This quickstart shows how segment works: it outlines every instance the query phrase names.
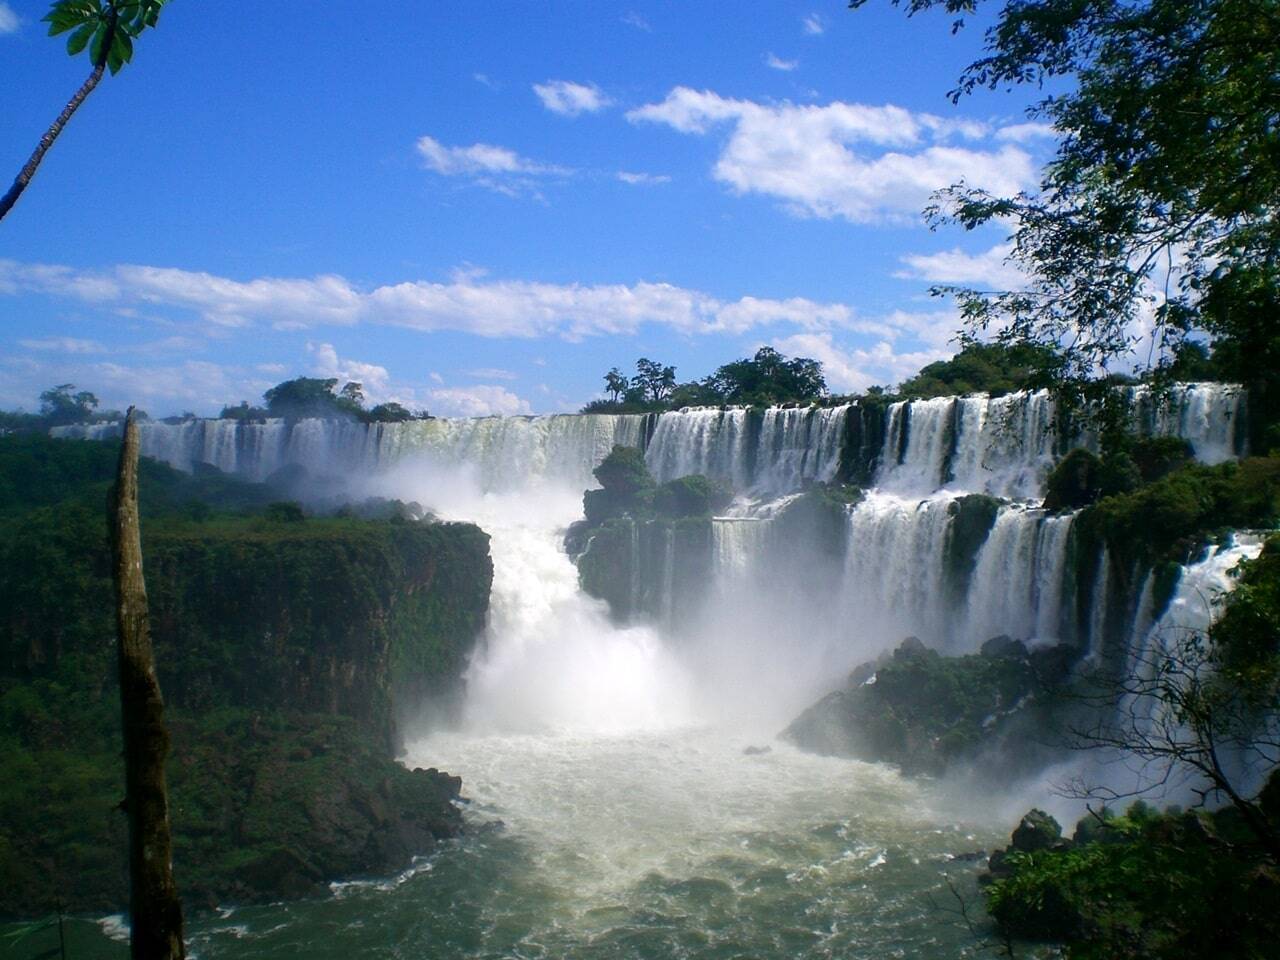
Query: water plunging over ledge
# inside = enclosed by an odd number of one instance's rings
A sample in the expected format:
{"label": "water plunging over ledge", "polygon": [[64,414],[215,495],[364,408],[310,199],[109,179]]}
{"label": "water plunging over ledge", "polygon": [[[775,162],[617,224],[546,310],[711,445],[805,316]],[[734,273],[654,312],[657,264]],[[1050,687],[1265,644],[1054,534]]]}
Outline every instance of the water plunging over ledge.
{"label": "water plunging over ledge", "polygon": [[[1061,446],[1043,428],[1051,414],[1043,394],[896,403],[883,412],[883,438],[851,450],[855,407],[682,411],[658,416],[552,416],[373,424],[308,421],[148,423],[143,427],[143,451],[187,470],[202,462],[260,480],[291,464],[350,483],[356,492],[418,500],[445,518],[474,520],[491,534],[495,575],[488,632],[469,669],[467,698],[459,726],[411,734],[407,762],[440,767],[463,776],[471,832],[396,879],[337,885],[333,901],[246,908],[191,924],[194,953],[213,958],[439,956],[478,957],[958,957],[978,954],[972,935],[937,908],[948,896],[944,871],[970,885],[973,868],[949,858],[1000,843],[1025,800],[1015,795],[978,813],[938,787],[904,780],[884,766],[807,755],[772,739],[784,723],[861,661],[912,632],[961,653],[997,633],[1100,642],[1103,622],[1078,624],[1067,596],[1072,520],[1023,501],[998,503],[989,530],[961,573],[948,561],[964,496],[977,493],[1032,499]],[[732,483],[758,503],[711,523],[707,618],[680,631],[654,622],[615,623],[605,604],[584,594],[560,537],[578,515],[592,469],[615,444],[644,447],[650,468],[661,481],[698,471]],[[875,488],[841,515],[847,549],[819,583],[770,591],[793,556],[778,553],[770,500],[843,475],[856,451]],[[1221,460],[1236,453],[1241,397],[1235,388],[1197,384],[1168,409],[1135,408],[1145,430],[1188,436],[1203,460]],[[63,435],[108,436],[110,427],[62,430]],[[1094,602],[1109,582],[1103,557]],[[662,581],[674,588],[669,549]]]}

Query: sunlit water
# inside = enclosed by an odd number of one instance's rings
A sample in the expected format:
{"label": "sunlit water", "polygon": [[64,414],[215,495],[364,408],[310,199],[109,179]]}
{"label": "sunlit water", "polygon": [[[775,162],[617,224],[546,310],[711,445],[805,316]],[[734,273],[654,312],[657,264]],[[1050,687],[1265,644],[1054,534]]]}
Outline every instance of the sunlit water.
{"label": "sunlit water", "polygon": [[[994,830],[955,824],[940,797],[880,766],[808,755],[776,743],[762,756],[743,753],[750,744],[722,731],[689,728],[632,735],[434,735],[411,746],[408,760],[457,770],[467,782],[469,836],[449,843],[401,877],[337,886],[328,900],[239,909],[188,923],[193,955],[206,958],[314,957],[501,958],[959,957],[977,954],[977,941],[955,918],[946,876],[972,895],[974,864],[950,858],[999,842]],[[97,925],[75,923],[75,957],[123,957],[125,945],[109,941]]]}

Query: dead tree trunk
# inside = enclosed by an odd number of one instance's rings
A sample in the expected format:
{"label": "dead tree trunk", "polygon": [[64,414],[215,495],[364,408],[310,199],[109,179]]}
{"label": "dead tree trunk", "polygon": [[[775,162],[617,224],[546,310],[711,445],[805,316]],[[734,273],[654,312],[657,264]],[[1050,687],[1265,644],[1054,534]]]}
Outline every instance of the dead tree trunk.
{"label": "dead tree trunk", "polygon": [[137,489],[139,430],[131,407],[127,415],[110,518],[114,581],[117,600],[118,649],[126,779],[126,804],[129,826],[131,953],[134,960],[181,960],[184,956],[182,910],[172,872],[168,800],[164,765],[170,741],[163,720],[163,702],[154,667],[141,549]]}

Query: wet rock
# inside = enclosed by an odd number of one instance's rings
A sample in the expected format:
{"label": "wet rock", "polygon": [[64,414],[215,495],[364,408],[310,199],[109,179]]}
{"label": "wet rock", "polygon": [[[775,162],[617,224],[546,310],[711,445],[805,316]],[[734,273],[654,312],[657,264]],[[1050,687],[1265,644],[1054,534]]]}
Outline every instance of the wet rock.
{"label": "wet rock", "polygon": [[749,745],[743,750],[743,754],[747,756],[754,756],[767,754],[771,752],[771,747],[766,745],[764,746],[757,746]]}
{"label": "wet rock", "polygon": [[1062,832],[1060,824],[1050,815],[1040,809],[1033,809],[1024,816],[1013,833],[1011,839],[1011,849],[1028,853],[1051,848],[1062,840]]}
{"label": "wet rock", "polygon": [[982,656],[995,659],[1026,659],[1028,655],[1027,647],[1023,642],[1008,635],[1003,634],[991,638],[981,645],[980,652]]}
{"label": "wet rock", "polygon": [[895,660],[900,660],[925,655],[928,651],[928,649],[920,638],[913,636],[907,636],[894,652],[893,656]]}

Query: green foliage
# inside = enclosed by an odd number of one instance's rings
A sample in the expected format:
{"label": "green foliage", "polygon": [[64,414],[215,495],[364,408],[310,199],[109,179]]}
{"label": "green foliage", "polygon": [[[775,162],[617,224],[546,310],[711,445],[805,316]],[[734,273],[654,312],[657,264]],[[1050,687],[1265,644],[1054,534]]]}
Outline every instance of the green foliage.
{"label": "green foliage", "polygon": [[1090,451],[1079,447],[1069,452],[1054,468],[1046,479],[1044,505],[1045,509],[1053,512],[1080,508],[1096,501],[1102,493],[1101,468],[1100,458]]}
{"label": "green foliage", "polygon": [[666,366],[646,358],[640,358],[636,363],[636,373],[625,392],[630,401],[633,390],[638,393],[637,399],[659,405],[669,397],[676,384],[674,366]]}
{"label": "green foliage", "polygon": [[301,522],[306,518],[301,505],[295,502],[272,502],[265,508],[264,515],[266,519],[276,522],[291,523]]}
{"label": "green foliage", "polygon": [[156,26],[161,11],[167,0],[57,0],[43,20],[49,24],[49,36],[55,36],[70,31],[67,46],[68,55],[76,56],[88,49],[94,68],[107,67],[114,76],[133,56],[133,42],[145,29]]}
{"label": "green foliage", "polygon": [[[212,473],[190,478],[146,459],[142,461],[143,542],[156,657],[176,744],[170,771],[179,877],[185,895],[196,898],[268,899],[313,892],[330,877],[398,869],[456,820],[436,788],[389,760],[395,728],[427,694],[445,693],[461,674],[486,614],[492,572],[485,535],[472,525],[329,518],[283,523],[264,515],[271,491]],[[0,437],[0,743],[10,775],[0,779],[0,869],[10,881],[0,893],[0,915],[32,915],[48,909],[57,891],[77,910],[117,911],[125,904],[124,821],[116,809],[122,795],[112,591],[104,504],[119,445],[28,436]]]}
{"label": "green foliage", "polygon": [[674,519],[689,517],[708,517],[725,509],[732,500],[731,492],[721,484],[701,475],[691,475],[666,482],[655,490],[652,500],[653,510],[658,516]]}
{"label": "green foliage", "polygon": [[722,366],[702,381],[677,384],[673,368],[642,357],[637,363],[637,375],[629,380],[614,367],[604,376],[610,399],[590,402],[583,408],[583,413],[633,413],[656,412],[688,406],[743,405],[771,405],[794,402],[816,402],[828,396],[820,361],[799,357],[789,359],[771,347],[761,347],[752,358],[738,360]]}
{"label": "green foliage", "polygon": [[[367,411],[364,407],[364,397],[362,383],[348,382],[335,394],[338,379],[299,377],[277,385],[264,393],[267,404],[265,415],[291,419],[312,418],[358,420],[364,422],[404,422],[415,418],[414,414],[397,402],[380,403]],[[249,408],[242,401],[241,408],[247,410],[243,417],[255,419],[258,408]],[[239,408],[224,408],[223,415],[234,414]],[[427,414],[423,411],[415,416],[425,418]]]}
{"label": "green foliage", "polygon": [[224,406],[218,415],[220,419],[230,419],[245,422],[252,422],[265,420],[270,414],[265,408],[252,406],[246,401],[241,401],[241,404]]}
{"label": "green foliage", "polygon": [[1136,802],[1123,817],[1107,811],[1086,817],[1076,828],[1074,841],[1034,852],[1008,851],[992,860],[992,880],[986,889],[988,910],[1004,932],[1023,939],[1063,941],[1072,960],[1205,957],[1260,958],[1271,956],[1280,927],[1280,888],[1273,871],[1249,846],[1236,812],[1227,809],[1213,814],[1158,811]]}
{"label": "green foliage", "polygon": [[919,399],[984,392],[997,396],[1022,389],[1035,389],[1049,384],[1049,375],[1057,361],[1055,352],[1038,346],[970,342],[964,345],[960,352],[950,359],[929,364],[916,375],[903,382],[898,392],[903,399]]}
{"label": "green foliage", "polygon": [[1217,675],[1225,683],[1264,710],[1273,710],[1280,699],[1280,537],[1271,537],[1257,559],[1241,564],[1236,586],[1227,599],[1221,614],[1209,632]]}
{"label": "green foliage", "polygon": [[41,414],[49,426],[54,426],[72,423],[88,422],[95,419],[94,412],[99,404],[97,397],[89,391],[76,391],[75,384],[62,384],[40,393]]}
{"label": "green foliage", "polygon": [[337,378],[317,378],[299,377],[268,389],[264,394],[270,416],[295,419],[308,418],[340,419],[358,417],[362,406],[347,393],[340,395],[334,392],[338,382]]}
{"label": "green foliage", "polygon": [[619,445],[615,445],[602,462],[593,471],[593,475],[606,491],[619,495],[634,496],[653,487],[654,481],[648,470],[643,453],[639,448]]}
{"label": "green foliage", "polygon": [[1078,539],[1083,549],[1103,542],[1127,569],[1149,569],[1155,562],[1170,559],[1187,562],[1211,534],[1219,531],[1275,526],[1280,519],[1280,458],[1253,458],[1210,467],[1193,463],[1130,492],[1104,497],[1085,511],[1077,522]]}
{"label": "green foliage", "polygon": [[[1065,91],[1044,97],[1029,113],[1054,126],[1060,136],[1056,156],[1045,168],[1039,192],[1003,198],[959,183],[943,193],[929,212],[934,223],[956,223],[969,230],[996,222],[1014,222],[1011,258],[1031,279],[1025,290],[938,289],[957,296],[969,330],[998,329],[1001,341],[1058,350],[1062,362],[1055,372],[1064,400],[1092,391],[1098,372],[1120,364],[1151,362],[1133,351],[1130,323],[1150,307],[1154,318],[1155,368],[1160,375],[1170,375],[1185,341],[1206,329],[1212,337],[1218,373],[1250,384],[1257,426],[1275,422],[1280,408],[1280,330],[1274,322],[1280,296],[1280,124],[1275,78],[1280,72],[1280,7],[1272,0],[1028,0],[1003,6],[985,37],[985,54],[965,69],[954,98],[975,90],[1065,77]],[[963,14],[976,8],[977,0],[894,0],[913,13],[934,7]]]}
{"label": "green foliage", "polygon": [[752,359],[742,359],[722,366],[705,381],[706,386],[720,396],[723,402],[733,404],[767,405],[798,401],[814,401],[826,395],[827,389],[820,361],[799,357],[789,359],[774,349],[766,346],[759,349]]}
{"label": "green foliage", "polygon": [[406,408],[397,402],[392,401],[376,405],[367,412],[367,419],[372,422],[403,422],[413,419],[414,415]]}
{"label": "green foliage", "polygon": [[971,494],[955,499],[948,509],[954,518],[949,525],[944,549],[946,570],[951,596],[960,602],[967,594],[968,586],[978,552],[986,541],[999,512],[1000,501],[990,496],[979,494]]}

